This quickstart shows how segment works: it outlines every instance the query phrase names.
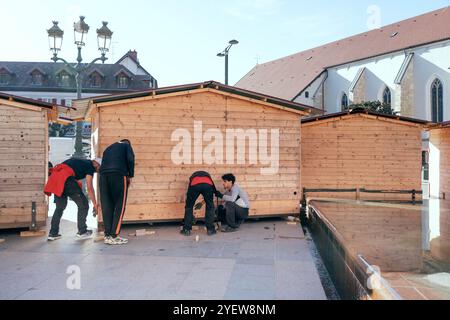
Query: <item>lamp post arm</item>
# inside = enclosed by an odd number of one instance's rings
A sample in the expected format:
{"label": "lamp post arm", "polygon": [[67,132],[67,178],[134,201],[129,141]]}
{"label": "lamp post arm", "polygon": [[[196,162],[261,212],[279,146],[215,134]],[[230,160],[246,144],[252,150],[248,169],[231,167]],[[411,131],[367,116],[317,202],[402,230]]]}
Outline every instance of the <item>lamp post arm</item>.
{"label": "lamp post arm", "polygon": [[77,68],[78,72],[82,73],[91,68],[96,62],[101,61],[104,63],[104,62],[109,59],[103,56],[98,58],[97,58],[92,61],[86,66],[82,68]]}
{"label": "lamp post arm", "polygon": [[76,73],[77,71],[77,69],[64,59],[59,57],[55,57],[57,56],[53,57],[52,59],[55,63],[59,61],[63,62],[65,66],[71,70],[72,71]]}

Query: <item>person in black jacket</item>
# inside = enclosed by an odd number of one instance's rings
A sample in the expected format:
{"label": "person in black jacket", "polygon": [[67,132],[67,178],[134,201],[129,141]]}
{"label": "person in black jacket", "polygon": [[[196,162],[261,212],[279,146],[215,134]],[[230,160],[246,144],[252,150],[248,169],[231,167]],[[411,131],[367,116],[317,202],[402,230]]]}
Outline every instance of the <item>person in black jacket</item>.
{"label": "person in black jacket", "polygon": [[102,165],[100,169],[100,195],[102,212],[105,231],[105,244],[114,245],[120,245],[128,243],[128,240],[119,236],[125,209],[129,187],[134,176],[135,156],[130,141],[125,139],[113,144],[104,151],[103,156]]}

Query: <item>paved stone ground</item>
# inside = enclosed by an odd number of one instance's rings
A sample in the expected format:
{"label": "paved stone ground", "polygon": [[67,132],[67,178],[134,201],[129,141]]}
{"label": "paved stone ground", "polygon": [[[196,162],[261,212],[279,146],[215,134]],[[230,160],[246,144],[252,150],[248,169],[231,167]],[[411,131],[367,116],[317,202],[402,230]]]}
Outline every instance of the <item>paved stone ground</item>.
{"label": "paved stone ground", "polygon": [[[47,243],[45,238],[21,238],[15,233],[0,232],[0,237],[6,240],[0,247],[0,299],[195,299],[293,299],[326,299],[316,268],[300,227],[288,225],[283,219],[245,223],[239,232],[208,237],[203,229],[195,231],[193,237],[186,238],[178,234],[179,227],[175,225],[148,227],[126,227],[122,234],[127,236],[137,228],[145,228],[157,231],[155,235],[131,238],[128,246],[111,247],[91,240],[80,242],[75,239],[76,227],[72,221],[62,221],[63,239],[53,243]],[[79,266],[81,271],[81,290],[68,290],[66,283],[68,278],[67,269],[73,265]],[[194,242],[197,234],[201,237],[199,242]]]}

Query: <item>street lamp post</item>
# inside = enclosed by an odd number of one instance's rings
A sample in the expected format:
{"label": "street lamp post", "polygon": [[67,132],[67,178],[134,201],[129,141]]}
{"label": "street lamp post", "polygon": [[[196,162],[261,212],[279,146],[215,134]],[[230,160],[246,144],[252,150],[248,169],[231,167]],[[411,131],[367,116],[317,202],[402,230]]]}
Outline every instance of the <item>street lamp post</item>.
{"label": "street lamp post", "polygon": [[[82,86],[83,74],[97,62],[101,60],[103,64],[107,60],[106,55],[109,50],[113,33],[107,26],[108,22],[104,22],[101,28],[97,30],[98,49],[101,53],[100,57],[95,59],[90,63],[84,66],[82,64],[82,49],[85,45],[86,37],[90,27],[84,20],[85,16],[80,16],[80,20],[76,23],[74,23],[74,42],[78,49],[77,64],[74,66],[66,61],[65,59],[58,57],[58,54],[61,49],[63,40],[64,32],[59,27],[57,21],[53,21],[53,26],[47,30],[48,34],[50,50],[54,53],[52,59],[55,63],[59,61],[63,62],[65,66],[75,74],[77,95],[77,99],[82,99]],[[82,122],[78,120],[76,127],[75,152],[73,156],[77,158],[85,158],[82,149]]]}
{"label": "street lamp post", "polygon": [[231,40],[230,42],[229,40],[229,45],[221,52],[216,55],[219,57],[225,57],[225,85],[228,85],[229,79],[229,52],[232,46],[235,45],[239,44],[240,43],[236,40]]}

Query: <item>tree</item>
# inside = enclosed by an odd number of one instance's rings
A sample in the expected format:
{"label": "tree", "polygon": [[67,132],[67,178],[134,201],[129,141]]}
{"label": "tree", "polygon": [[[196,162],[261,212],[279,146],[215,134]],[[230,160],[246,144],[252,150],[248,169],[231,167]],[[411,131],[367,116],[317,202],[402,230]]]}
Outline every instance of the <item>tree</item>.
{"label": "tree", "polygon": [[389,115],[393,115],[395,114],[390,104],[385,104],[379,101],[365,101],[367,102],[363,102],[355,104],[350,105],[343,110],[347,111],[358,108],[362,108],[366,110]]}
{"label": "tree", "polygon": [[52,137],[63,137],[70,129],[73,125],[72,124],[68,125],[63,125],[56,123],[50,123],[49,126],[49,136]]}

